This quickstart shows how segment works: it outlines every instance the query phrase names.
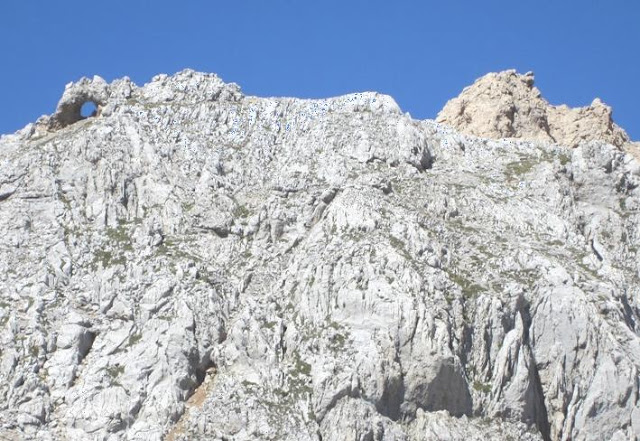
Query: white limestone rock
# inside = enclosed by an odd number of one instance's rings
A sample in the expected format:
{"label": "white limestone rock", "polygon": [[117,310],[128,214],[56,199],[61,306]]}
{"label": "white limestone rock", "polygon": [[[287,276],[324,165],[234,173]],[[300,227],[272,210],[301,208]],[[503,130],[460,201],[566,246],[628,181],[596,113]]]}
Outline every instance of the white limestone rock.
{"label": "white limestone rock", "polygon": [[[185,71],[172,76],[160,75],[141,88],[125,78],[108,84],[98,78],[69,85],[55,114],[0,140],[0,439],[193,440],[374,440],[485,439],[564,440],[640,439],[638,392],[640,302],[640,163],[618,147],[617,128],[580,133],[572,122],[611,117],[600,104],[565,121],[536,99],[531,77],[508,73],[489,76],[497,94],[512,90],[507,106],[516,105],[512,120],[498,107],[474,128],[469,136],[437,122],[411,120],[390,97],[370,92],[323,100],[251,97],[214,75]],[[71,121],[69,112],[86,100],[97,101],[97,116]],[[465,109],[482,109],[487,103],[466,100]]]}

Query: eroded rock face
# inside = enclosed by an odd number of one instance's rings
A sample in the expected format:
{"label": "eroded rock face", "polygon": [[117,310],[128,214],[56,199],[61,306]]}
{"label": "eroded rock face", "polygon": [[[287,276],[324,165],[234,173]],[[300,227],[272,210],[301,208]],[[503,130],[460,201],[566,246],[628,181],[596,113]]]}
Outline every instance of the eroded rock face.
{"label": "eroded rock face", "polygon": [[[10,439],[189,440],[423,440],[427,439],[626,440],[640,438],[638,370],[640,366],[640,163],[607,141],[594,140],[569,148],[543,136],[536,141],[477,139],[432,121],[416,121],[403,114],[390,97],[370,92],[323,100],[251,97],[213,75],[185,71],[138,87],[126,79],[107,84],[95,79],[69,86],[61,103],[92,93],[95,86],[106,92],[98,116],[56,127],[56,114],[0,140],[0,436]],[[534,125],[515,117],[510,130],[534,133]],[[514,74],[515,88],[525,94],[532,86]]]}
{"label": "eroded rock face", "polygon": [[60,129],[82,120],[81,109],[85,103],[92,102],[96,105],[98,111],[105,105],[110,96],[110,89],[107,83],[99,76],[95,76],[92,80],[85,78],[76,83],[70,83],[66,86],[65,91],[59,103],[55,112],[50,119],[49,123],[51,129],[55,130]]}
{"label": "eroded rock face", "polygon": [[566,105],[554,106],[549,104],[534,85],[534,73],[518,74],[514,69],[497,73],[490,73],[479,79],[472,85],[464,89],[459,96],[449,101],[438,115],[436,121],[450,126],[461,132],[492,139],[513,138],[551,142],[572,147],[592,141],[606,142],[621,148],[630,142],[628,135],[612,121],[612,109],[596,98],[590,106],[579,108],[570,108]]}

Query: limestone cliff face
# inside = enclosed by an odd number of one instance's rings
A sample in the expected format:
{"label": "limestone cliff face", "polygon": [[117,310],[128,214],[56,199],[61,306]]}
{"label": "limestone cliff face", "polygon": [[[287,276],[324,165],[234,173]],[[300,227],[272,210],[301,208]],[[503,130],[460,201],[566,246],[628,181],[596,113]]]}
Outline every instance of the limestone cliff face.
{"label": "limestone cliff face", "polygon": [[[451,126],[467,118],[481,138],[435,122],[411,120],[390,97],[368,92],[324,100],[249,97],[214,75],[185,71],[172,76],[160,75],[141,88],[124,78],[108,84],[96,76],[68,86],[55,113],[0,139],[0,438],[14,440],[432,440],[632,440],[640,438],[639,382],[640,354],[640,163],[617,147],[624,136],[616,126],[588,124],[589,132],[581,132],[570,122],[610,119],[610,110],[597,103],[590,110],[566,111],[567,125],[536,96],[531,77],[505,73],[513,112],[477,113],[483,102],[465,100],[449,118],[451,103],[438,118]],[[96,117],[82,119],[78,110],[87,99],[99,105]]]}
{"label": "limestone cliff face", "polygon": [[479,79],[472,85],[464,89],[459,96],[449,101],[438,115],[436,121],[450,126],[461,132],[492,139],[513,138],[550,142],[572,147],[591,141],[599,141],[622,147],[630,143],[630,139],[623,129],[614,124],[612,117],[612,109],[596,97],[590,106],[579,108],[570,108],[566,105],[554,106],[549,104],[534,85],[534,73],[518,74],[514,69],[497,73],[490,73]]}

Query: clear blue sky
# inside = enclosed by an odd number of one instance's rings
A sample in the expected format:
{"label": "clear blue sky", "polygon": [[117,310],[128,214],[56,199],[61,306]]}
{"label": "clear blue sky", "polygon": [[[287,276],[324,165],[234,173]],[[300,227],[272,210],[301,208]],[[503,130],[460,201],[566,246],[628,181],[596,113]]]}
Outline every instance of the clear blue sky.
{"label": "clear blue sky", "polygon": [[263,96],[326,97],[357,91],[374,90],[392,95],[402,108],[418,118],[433,118],[445,102],[478,77],[490,71],[515,68],[523,72],[533,70],[542,93],[552,104],[588,105],[596,95],[614,108],[614,119],[636,139],[640,139],[640,2],[633,0],[499,1],[495,0],[385,1],[317,1],[265,0],[247,1],[83,0],[2,0],[0,7],[0,133],[13,132],[43,114],[52,112],[67,82],[98,74],[109,81],[126,75],[141,86],[157,73],[172,73],[187,68],[217,73],[226,81],[239,83],[245,93]]}

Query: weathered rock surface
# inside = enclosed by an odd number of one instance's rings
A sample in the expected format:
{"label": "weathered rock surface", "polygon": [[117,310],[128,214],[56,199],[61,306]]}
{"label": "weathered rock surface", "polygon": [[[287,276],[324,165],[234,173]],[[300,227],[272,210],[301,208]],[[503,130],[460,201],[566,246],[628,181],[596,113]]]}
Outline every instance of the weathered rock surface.
{"label": "weathered rock surface", "polygon": [[477,136],[496,139],[507,138],[517,138],[549,142],[572,147],[592,141],[606,142],[618,147],[624,147],[631,142],[626,132],[614,123],[612,117],[612,109],[597,98],[588,107],[570,108],[566,105],[554,106],[549,104],[534,85],[534,73],[518,74],[514,69],[497,73],[490,73],[479,79],[472,85],[464,89],[459,96],[449,101],[438,115],[436,121],[450,126],[461,132]]}
{"label": "weathered rock surface", "polygon": [[[55,114],[0,140],[0,437],[8,439],[167,440],[606,440],[640,440],[639,370],[640,366],[640,164],[604,135],[580,135],[585,142],[560,142],[551,128],[535,141],[478,139],[431,121],[416,121],[403,114],[390,97],[369,92],[324,100],[250,97],[214,76],[187,71],[138,87],[125,78],[108,85],[98,77],[68,86]],[[98,116],[74,121],[83,99],[98,104]],[[513,117],[512,133],[539,133],[529,122]]]}

